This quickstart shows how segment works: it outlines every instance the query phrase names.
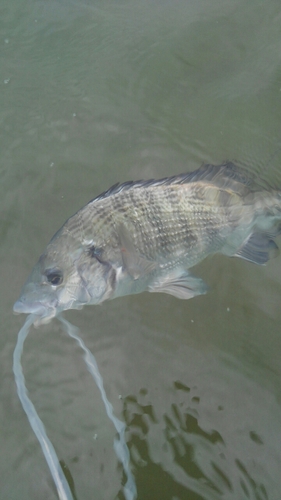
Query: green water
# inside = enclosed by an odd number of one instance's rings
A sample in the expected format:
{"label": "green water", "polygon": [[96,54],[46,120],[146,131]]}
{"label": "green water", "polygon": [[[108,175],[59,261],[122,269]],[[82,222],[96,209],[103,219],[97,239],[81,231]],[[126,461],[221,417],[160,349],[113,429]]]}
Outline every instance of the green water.
{"label": "green water", "polygon": [[[111,1],[33,1],[3,0],[0,7],[0,115],[1,131],[0,232],[1,240],[0,433],[0,500],[54,500],[58,497],[41,451],[18,400],[12,370],[12,357],[18,331],[25,318],[12,315],[12,306],[28,273],[52,235],[71,214],[113,183],[133,179],[161,177],[195,169],[204,162],[219,163],[227,159],[240,162],[257,171],[281,178],[281,12],[281,1],[235,0]],[[184,302],[167,295],[149,294],[123,298],[81,311],[70,311],[65,316],[80,328],[83,340],[95,355],[116,416],[127,424],[127,441],[140,500],[281,500],[281,310],[281,256],[262,268],[238,259],[216,256],[201,263],[194,272],[210,285],[210,294]],[[66,336],[57,320],[30,332],[22,362],[29,394],[74,488],[77,500],[122,500],[123,473],[113,448],[115,430],[106,416],[103,404],[76,344]]]}

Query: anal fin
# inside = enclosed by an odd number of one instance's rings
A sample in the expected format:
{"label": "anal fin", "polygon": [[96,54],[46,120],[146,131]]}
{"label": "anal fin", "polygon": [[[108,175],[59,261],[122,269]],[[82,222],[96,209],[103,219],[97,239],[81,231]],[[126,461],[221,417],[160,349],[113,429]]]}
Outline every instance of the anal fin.
{"label": "anal fin", "polygon": [[159,277],[155,282],[148,287],[148,292],[158,292],[170,294],[180,299],[189,299],[195,296],[207,293],[208,287],[202,279],[195,277],[191,275],[187,272],[183,271],[180,275],[170,274]]}
{"label": "anal fin", "polygon": [[279,249],[277,245],[267,234],[258,232],[253,232],[249,237],[241,246],[234,256],[239,257],[254,263],[261,265],[265,264],[271,259],[276,257]]}

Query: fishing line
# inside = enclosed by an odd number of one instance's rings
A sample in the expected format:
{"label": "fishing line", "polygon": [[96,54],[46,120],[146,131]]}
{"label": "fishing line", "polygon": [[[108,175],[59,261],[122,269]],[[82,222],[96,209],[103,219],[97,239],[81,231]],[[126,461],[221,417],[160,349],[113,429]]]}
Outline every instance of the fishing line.
{"label": "fishing line", "polygon": [[104,389],[103,380],[98,368],[95,357],[86,346],[78,334],[79,330],[60,315],[57,317],[62,323],[67,334],[75,340],[84,352],[84,358],[88,369],[94,379],[99,390],[104,403],[107,415],[114,425],[120,439],[115,439],[114,444],[114,448],[117,456],[120,460],[127,477],[127,481],[124,487],[124,493],[126,500],[134,500],[137,495],[137,491],[134,479],[129,465],[130,457],[125,438],[125,431],[126,429],[125,424],[116,417],[113,412],[113,408],[107,397]]}
{"label": "fishing line", "polygon": [[53,446],[46,434],[44,426],[40,418],[37,413],[35,408],[28,396],[21,364],[21,357],[22,355],[24,342],[30,330],[30,327],[38,316],[31,314],[29,314],[23,326],[18,333],[18,338],[13,357],[13,369],[17,388],[17,392],[23,408],[26,414],[30,424],[39,442],[49,468],[53,479],[56,486],[58,495],[60,500],[73,500],[73,497]]}
{"label": "fishing line", "polygon": [[[30,330],[30,327],[38,316],[30,314],[27,318],[23,326],[19,331],[17,343],[13,355],[13,368],[18,395],[29,422],[38,440],[47,463],[52,477],[56,486],[58,495],[60,500],[73,500],[73,497],[53,446],[46,434],[44,426],[33,404],[28,396],[21,364],[21,359],[24,342]],[[117,456],[121,462],[125,473],[127,477],[127,481],[123,489],[126,500],[135,500],[137,495],[137,491],[134,478],[130,469],[130,457],[125,438],[125,424],[116,417],[113,412],[113,408],[106,395],[103,384],[103,380],[98,368],[95,358],[78,335],[79,330],[60,315],[58,317],[68,335],[77,341],[79,346],[84,352],[84,358],[88,369],[94,379],[101,394],[102,399],[104,403],[107,415],[112,422],[118,434],[119,439],[115,439],[114,444],[114,448]]]}

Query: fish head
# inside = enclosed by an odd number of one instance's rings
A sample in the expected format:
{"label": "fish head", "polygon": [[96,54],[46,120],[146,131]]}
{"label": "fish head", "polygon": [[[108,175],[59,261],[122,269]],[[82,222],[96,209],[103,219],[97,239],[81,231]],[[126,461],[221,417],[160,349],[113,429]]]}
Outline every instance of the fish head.
{"label": "fish head", "polygon": [[103,250],[94,245],[92,240],[84,242],[74,238],[64,230],[55,235],[33,269],[22,290],[19,298],[14,305],[14,313],[32,313],[38,316],[37,324],[47,323],[55,316],[64,310],[71,309],[80,309],[87,304],[97,304],[109,298],[114,288],[116,271],[108,261],[102,259]]}

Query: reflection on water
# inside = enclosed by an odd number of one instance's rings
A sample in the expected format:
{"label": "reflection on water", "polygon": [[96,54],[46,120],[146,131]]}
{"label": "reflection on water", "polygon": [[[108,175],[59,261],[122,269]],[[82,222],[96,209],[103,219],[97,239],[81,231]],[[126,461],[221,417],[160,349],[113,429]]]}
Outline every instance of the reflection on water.
{"label": "reflection on water", "polygon": [[[165,499],[178,498],[203,499],[236,498],[250,498],[261,500],[278,497],[272,496],[272,492],[278,493],[271,481],[269,466],[271,458],[277,453],[280,461],[279,439],[273,454],[256,430],[254,415],[257,408],[247,401],[241,408],[231,408],[221,405],[200,409],[199,388],[189,388],[177,380],[174,384],[178,403],[172,403],[170,409],[158,418],[151,404],[141,404],[134,395],[125,398],[123,415],[130,430],[130,448],[139,486],[139,498],[161,498]],[[161,428],[162,453],[160,461],[153,459],[153,436],[155,425]],[[273,431],[280,439],[280,430],[278,425]],[[140,399],[148,392],[142,389]],[[225,384],[225,390],[230,390],[229,384]],[[253,419],[249,428],[249,417]],[[249,404],[248,412],[243,414]],[[215,422],[215,427],[212,426],[211,421]]]}

